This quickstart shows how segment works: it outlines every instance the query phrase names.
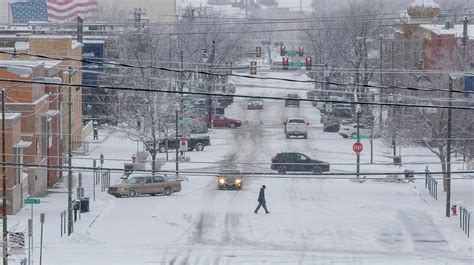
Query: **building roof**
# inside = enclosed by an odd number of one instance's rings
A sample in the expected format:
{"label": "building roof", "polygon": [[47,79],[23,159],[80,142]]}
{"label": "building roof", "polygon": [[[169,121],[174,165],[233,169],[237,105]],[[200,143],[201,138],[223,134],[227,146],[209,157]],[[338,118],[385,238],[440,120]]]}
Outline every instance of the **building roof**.
{"label": "building roof", "polygon": [[441,7],[432,0],[414,0],[416,1],[408,6],[411,7],[417,7],[434,8],[439,8]]}
{"label": "building roof", "polygon": [[[419,27],[429,30],[438,35],[453,35],[456,37],[462,37],[463,35],[463,25],[461,24],[456,24],[451,28],[447,29],[445,25],[437,24],[423,24]],[[468,36],[470,39],[474,38],[474,25],[468,25]]]}

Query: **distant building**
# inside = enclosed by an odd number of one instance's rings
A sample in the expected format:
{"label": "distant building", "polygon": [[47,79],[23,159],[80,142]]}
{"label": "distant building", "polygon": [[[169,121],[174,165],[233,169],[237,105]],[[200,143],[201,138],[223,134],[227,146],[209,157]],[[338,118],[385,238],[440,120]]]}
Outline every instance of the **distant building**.
{"label": "distant building", "polygon": [[99,6],[112,6],[117,9],[129,13],[133,19],[133,13],[136,8],[141,8],[144,13],[144,16],[151,22],[172,22],[176,21],[176,0],[132,0],[134,1],[126,0],[98,0]]}

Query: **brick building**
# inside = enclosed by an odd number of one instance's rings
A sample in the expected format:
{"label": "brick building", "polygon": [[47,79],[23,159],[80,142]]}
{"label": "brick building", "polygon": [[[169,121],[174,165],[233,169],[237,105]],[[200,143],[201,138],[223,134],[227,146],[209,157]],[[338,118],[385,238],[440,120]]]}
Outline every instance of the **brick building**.
{"label": "brick building", "polygon": [[[23,161],[23,150],[32,144],[21,140],[21,114],[17,113],[5,113],[5,131],[6,163],[12,163],[21,164]],[[7,198],[8,206],[7,210],[8,214],[15,214],[22,208],[24,199],[27,198],[28,192],[28,181],[27,174],[24,174],[22,166],[6,166],[6,172],[7,180],[6,184],[7,190]],[[3,137],[0,137],[0,146],[2,145]],[[0,178],[0,185],[3,185],[3,178]],[[0,188],[0,193],[4,192]],[[0,114],[0,122],[2,118]]]}

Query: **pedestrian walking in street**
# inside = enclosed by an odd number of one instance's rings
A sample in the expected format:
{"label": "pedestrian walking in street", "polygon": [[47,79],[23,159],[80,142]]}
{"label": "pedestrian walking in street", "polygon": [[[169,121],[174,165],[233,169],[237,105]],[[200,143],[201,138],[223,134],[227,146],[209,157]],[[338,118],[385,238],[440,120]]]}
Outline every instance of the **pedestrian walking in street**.
{"label": "pedestrian walking in street", "polygon": [[265,196],[265,191],[266,187],[267,186],[263,185],[262,186],[259,193],[258,202],[259,203],[257,207],[254,212],[255,212],[256,215],[261,206],[264,209],[266,213],[267,214],[271,213],[267,210]]}

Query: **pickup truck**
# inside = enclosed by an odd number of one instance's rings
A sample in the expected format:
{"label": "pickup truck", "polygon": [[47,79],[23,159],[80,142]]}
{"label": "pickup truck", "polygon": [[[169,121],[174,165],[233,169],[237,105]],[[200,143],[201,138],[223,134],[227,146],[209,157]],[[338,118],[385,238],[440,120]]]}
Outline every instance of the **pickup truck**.
{"label": "pickup truck", "polygon": [[299,136],[303,136],[303,138],[307,140],[308,128],[309,123],[306,123],[304,119],[300,118],[288,118],[286,122],[283,123],[285,127],[284,128],[287,140],[290,136],[294,136],[298,137]]}
{"label": "pickup truck", "polygon": [[[187,136],[188,142],[188,151],[203,151],[206,146],[210,146],[211,145],[210,141],[210,137],[207,135],[192,135],[188,137]],[[168,139],[165,138],[160,140],[157,144],[158,150],[158,152],[162,153],[166,152],[167,148],[167,144],[168,145],[168,149],[176,149],[179,145],[179,138],[177,141],[177,139],[173,137],[169,137]],[[152,146],[151,142],[148,146],[152,147]],[[147,146],[147,150],[148,152],[148,148]]]}

